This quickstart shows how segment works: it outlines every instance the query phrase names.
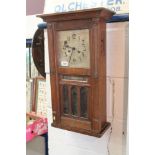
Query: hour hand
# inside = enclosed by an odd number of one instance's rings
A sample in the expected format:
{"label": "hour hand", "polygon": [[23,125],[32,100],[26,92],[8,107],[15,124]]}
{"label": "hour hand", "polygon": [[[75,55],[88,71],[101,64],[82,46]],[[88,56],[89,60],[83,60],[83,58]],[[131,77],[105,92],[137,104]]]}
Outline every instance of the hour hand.
{"label": "hour hand", "polygon": [[74,49],[72,47],[71,55],[70,53],[69,63],[70,63],[73,53]]}

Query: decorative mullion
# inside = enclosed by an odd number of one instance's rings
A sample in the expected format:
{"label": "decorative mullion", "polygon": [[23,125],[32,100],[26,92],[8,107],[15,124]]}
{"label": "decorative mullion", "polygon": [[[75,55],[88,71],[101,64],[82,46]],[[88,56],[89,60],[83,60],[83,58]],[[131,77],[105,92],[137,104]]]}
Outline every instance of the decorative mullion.
{"label": "decorative mullion", "polygon": [[63,86],[65,85],[60,85],[60,94],[61,92],[60,96],[61,102],[60,108],[61,106],[61,114],[64,114],[64,107],[63,94],[64,96],[63,91]]}
{"label": "decorative mullion", "polygon": [[77,87],[78,95],[78,117],[80,117],[81,113],[81,109],[80,96],[80,88],[82,87]]}
{"label": "decorative mullion", "polygon": [[87,88],[88,92],[87,93],[87,116],[89,120],[90,118],[90,103],[91,105],[90,100],[90,88]]}
{"label": "decorative mullion", "polygon": [[69,101],[69,115],[71,116],[72,115],[72,111],[71,98],[71,85],[68,85],[68,89]]}

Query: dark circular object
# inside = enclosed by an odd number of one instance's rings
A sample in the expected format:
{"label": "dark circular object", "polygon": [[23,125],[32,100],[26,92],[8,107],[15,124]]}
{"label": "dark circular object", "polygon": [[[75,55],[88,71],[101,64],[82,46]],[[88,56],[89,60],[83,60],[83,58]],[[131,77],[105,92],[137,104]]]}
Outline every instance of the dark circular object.
{"label": "dark circular object", "polygon": [[45,78],[46,78],[45,67],[44,52],[45,54],[44,49],[44,30],[42,29],[37,29],[37,30],[34,35],[32,45],[32,55],[34,62],[35,65],[39,73]]}

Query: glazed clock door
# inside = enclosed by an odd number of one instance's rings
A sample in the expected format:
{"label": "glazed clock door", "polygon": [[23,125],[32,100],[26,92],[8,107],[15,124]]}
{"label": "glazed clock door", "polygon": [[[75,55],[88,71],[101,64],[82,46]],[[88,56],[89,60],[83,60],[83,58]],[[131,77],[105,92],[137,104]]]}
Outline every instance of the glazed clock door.
{"label": "glazed clock door", "polygon": [[89,76],[90,70],[90,31],[88,28],[84,28],[76,29],[76,26],[71,29],[67,28],[64,24],[65,29],[60,29],[56,31],[56,43],[57,47],[56,48],[57,53],[56,60],[57,66],[59,93],[58,91],[59,96],[59,100],[60,122],[62,128],[66,128],[69,129],[74,128],[76,131],[76,129],[80,129],[90,131],[91,129],[91,102],[90,98],[91,96],[90,75]]}

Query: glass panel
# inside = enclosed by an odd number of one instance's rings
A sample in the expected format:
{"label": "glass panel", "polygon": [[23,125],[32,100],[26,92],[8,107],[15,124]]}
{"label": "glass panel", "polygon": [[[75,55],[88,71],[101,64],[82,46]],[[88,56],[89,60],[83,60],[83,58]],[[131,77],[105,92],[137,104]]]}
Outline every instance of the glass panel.
{"label": "glass panel", "polygon": [[88,80],[88,78],[87,77],[77,76],[67,76],[66,75],[62,76],[62,79],[65,80],[77,80],[83,82],[87,82]]}
{"label": "glass panel", "polygon": [[88,88],[84,87],[83,86],[80,90],[80,104],[81,110],[80,108],[81,113],[81,117],[83,117],[87,118],[88,117],[87,108],[87,104],[88,100],[87,102],[88,94]]}
{"label": "glass panel", "polygon": [[69,114],[69,99],[68,92],[68,88],[65,84],[63,87],[63,91],[62,89],[63,93],[62,91],[63,95],[63,113],[65,114]]}
{"label": "glass panel", "polygon": [[31,51],[30,50],[31,63],[31,78],[35,78],[35,77],[39,76],[39,73],[34,63],[32,55],[32,48],[30,49]]}
{"label": "glass panel", "polygon": [[78,109],[77,111],[78,107],[78,99],[77,88],[73,86],[71,89],[71,102],[72,110],[72,114],[76,116],[78,115]]}

